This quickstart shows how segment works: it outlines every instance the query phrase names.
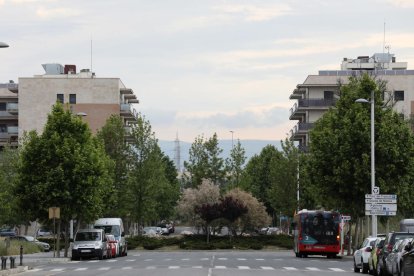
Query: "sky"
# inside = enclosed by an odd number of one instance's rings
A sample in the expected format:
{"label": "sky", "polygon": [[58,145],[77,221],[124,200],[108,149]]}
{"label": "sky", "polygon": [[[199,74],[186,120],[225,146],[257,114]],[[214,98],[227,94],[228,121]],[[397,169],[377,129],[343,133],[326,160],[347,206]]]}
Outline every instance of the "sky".
{"label": "sky", "polygon": [[408,62],[408,69],[414,68],[414,0],[260,0],[256,1],[184,0],[79,0],[66,1],[49,0],[0,0],[0,40],[11,47],[0,49],[0,83],[44,73],[41,63],[75,64],[78,69],[91,69],[99,77],[119,77],[126,87],[133,89],[140,102],[134,108],[148,119],[157,138],[161,140],[174,140],[177,134],[181,141],[193,142],[197,136],[210,137],[216,132],[219,139],[237,139],[284,140],[297,121],[289,121],[289,110],[296,101],[288,99],[296,85],[304,82],[309,74],[318,74],[318,70],[339,70],[342,59],[381,53],[386,44],[399,61]]}

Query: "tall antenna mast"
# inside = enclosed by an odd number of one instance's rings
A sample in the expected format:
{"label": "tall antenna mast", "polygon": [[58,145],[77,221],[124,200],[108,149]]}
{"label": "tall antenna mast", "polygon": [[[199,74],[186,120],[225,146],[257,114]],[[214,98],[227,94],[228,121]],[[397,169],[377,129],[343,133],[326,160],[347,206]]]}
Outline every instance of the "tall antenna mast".
{"label": "tall antenna mast", "polygon": [[385,20],[384,18],[384,22],[383,37],[383,55],[385,52],[385,36],[386,28],[385,30],[386,24]]}

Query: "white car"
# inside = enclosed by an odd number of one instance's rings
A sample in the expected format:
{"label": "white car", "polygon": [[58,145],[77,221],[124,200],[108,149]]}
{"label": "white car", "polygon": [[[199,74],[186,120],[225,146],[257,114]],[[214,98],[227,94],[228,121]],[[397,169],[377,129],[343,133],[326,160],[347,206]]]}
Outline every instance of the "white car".
{"label": "white car", "polygon": [[377,240],[377,237],[367,237],[363,242],[360,248],[354,252],[353,258],[354,262],[354,272],[360,272],[361,269],[363,273],[368,273],[369,269],[369,265],[368,260],[370,256],[371,252],[376,240]]}

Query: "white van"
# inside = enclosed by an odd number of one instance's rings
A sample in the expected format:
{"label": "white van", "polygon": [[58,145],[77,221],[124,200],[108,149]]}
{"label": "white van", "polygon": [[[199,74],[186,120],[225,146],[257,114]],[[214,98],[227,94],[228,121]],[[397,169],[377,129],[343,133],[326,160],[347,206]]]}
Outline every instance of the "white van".
{"label": "white van", "polygon": [[125,238],[124,228],[123,223],[121,218],[101,218],[97,220],[96,220],[94,224],[94,228],[97,229],[103,229],[105,233],[105,234],[109,234],[114,235],[115,238],[117,242],[117,252],[119,252],[119,256],[126,256],[127,254],[127,244]]}
{"label": "white van", "polygon": [[72,250],[72,260],[78,260],[83,257],[96,257],[101,260],[104,258],[108,258],[108,251],[106,235],[102,229],[81,229],[76,233]]}

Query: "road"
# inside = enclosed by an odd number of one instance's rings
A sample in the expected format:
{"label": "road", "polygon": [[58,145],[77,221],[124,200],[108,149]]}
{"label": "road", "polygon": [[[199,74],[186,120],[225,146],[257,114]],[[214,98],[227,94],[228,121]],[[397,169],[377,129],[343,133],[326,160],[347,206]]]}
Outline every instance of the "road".
{"label": "road", "polygon": [[86,260],[55,264],[49,264],[37,266],[23,274],[32,276],[57,275],[118,275],[127,276],[131,275],[170,276],[193,276],[197,275],[204,276],[252,275],[263,276],[287,275],[291,276],[302,275],[331,275],[335,274],[346,275],[354,275],[352,268],[352,258],[330,259],[323,257],[296,258],[291,251],[272,252],[268,251],[176,251],[172,252],[160,251],[128,251],[129,256],[106,260]]}

